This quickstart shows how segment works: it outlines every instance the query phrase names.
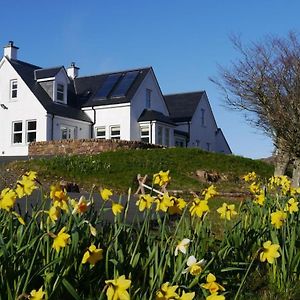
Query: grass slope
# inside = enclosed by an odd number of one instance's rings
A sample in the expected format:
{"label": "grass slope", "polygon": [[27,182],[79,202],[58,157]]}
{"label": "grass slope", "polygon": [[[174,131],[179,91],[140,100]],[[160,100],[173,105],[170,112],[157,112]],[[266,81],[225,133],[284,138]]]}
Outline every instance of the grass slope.
{"label": "grass slope", "polygon": [[46,181],[53,182],[61,179],[74,181],[82,187],[89,188],[94,184],[112,188],[121,192],[125,192],[130,187],[136,188],[136,175],[140,173],[143,175],[148,174],[151,180],[151,176],[161,170],[170,170],[172,181],[169,188],[187,191],[191,190],[198,191],[202,189],[204,185],[200,183],[195,174],[196,170],[216,171],[223,175],[227,179],[215,184],[225,191],[239,190],[241,182],[240,177],[244,174],[250,171],[254,171],[262,177],[268,177],[272,175],[274,167],[261,161],[230,155],[217,154],[196,149],[172,148],[168,149],[133,150],[122,150],[114,152],[107,152],[96,155],[55,157],[44,159],[34,159],[27,162],[18,162],[12,167],[28,170],[36,170],[39,174],[39,178]]}

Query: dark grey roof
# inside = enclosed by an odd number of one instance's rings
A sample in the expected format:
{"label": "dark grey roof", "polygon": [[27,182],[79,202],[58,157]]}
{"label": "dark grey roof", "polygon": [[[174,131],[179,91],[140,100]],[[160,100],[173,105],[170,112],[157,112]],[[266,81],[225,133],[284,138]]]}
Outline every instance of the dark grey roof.
{"label": "dark grey roof", "polygon": [[58,104],[53,101],[46,92],[34,78],[34,71],[41,69],[40,67],[17,60],[12,60],[11,58],[10,62],[16,71],[21,77],[33,93],[43,106],[48,113],[68,118],[80,120],[87,122],[91,122],[90,118],[82,111],[76,107],[75,98],[73,97],[68,98],[68,105]]}
{"label": "dark grey roof", "polygon": [[148,109],[144,109],[138,120],[138,122],[147,121],[158,121],[164,123],[165,123],[176,126],[174,125],[176,125],[169,117],[164,115],[163,113],[153,110]]}
{"label": "dark grey roof", "polygon": [[205,92],[206,91],[198,91],[200,92],[195,92],[176,94],[168,95],[164,95],[165,101],[170,114],[170,118],[175,122],[184,122],[191,121],[192,118],[198,105],[200,100]]}
{"label": "dark grey roof", "polygon": [[[117,104],[130,102],[132,98],[135,94],[141,83],[144,79],[147,74],[151,69],[151,67],[146,67],[148,68],[134,69],[117,72],[103,74],[92,76],[82,77],[78,77],[74,79],[74,85],[77,96],[77,100],[80,107],[103,106],[101,105]],[[118,81],[114,86],[109,94],[104,98],[97,98],[97,93],[102,87],[108,77],[112,75],[120,75],[122,79],[127,73],[137,71],[138,71],[138,75],[129,88],[125,96],[119,97],[113,97],[112,95],[114,91],[118,85]]]}
{"label": "dark grey roof", "polygon": [[59,71],[63,68],[65,67],[61,66],[58,66],[60,67],[49,68],[37,69],[34,71],[35,75],[35,79],[38,79],[51,78],[55,77]]}

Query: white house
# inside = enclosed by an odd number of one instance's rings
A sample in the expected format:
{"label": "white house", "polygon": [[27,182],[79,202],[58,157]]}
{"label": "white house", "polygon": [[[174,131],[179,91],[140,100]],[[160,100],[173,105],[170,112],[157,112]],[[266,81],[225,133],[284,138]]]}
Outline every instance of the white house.
{"label": "white house", "polygon": [[50,68],[43,68],[21,61],[17,59],[18,49],[11,40],[4,49],[4,55],[0,62],[0,156],[24,156],[28,154],[28,144],[33,141],[44,141],[64,139],[80,139],[84,138],[138,140],[146,142],[168,146],[197,147],[210,151],[232,153],[222,132],[217,126],[205,91],[163,96],[152,67],[82,77],[79,77],[79,69],[73,62],[67,70],[62,66]]}

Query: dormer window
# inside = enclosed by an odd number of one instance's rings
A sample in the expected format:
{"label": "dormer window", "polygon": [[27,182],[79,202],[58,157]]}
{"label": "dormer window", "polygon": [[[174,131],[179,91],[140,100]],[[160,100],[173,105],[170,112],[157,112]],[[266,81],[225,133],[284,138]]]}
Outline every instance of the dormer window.
{"label": "dormer window", "polygon": [[18,84],[17,80],[11,80],[10,83],[10,93],[11,99],[15,99],[17,98],[17,94]]}
{"label": "dormer window", "polygon": [[57,84],[57,101],[62,102],[64,102],[64,85],[62,84]]}

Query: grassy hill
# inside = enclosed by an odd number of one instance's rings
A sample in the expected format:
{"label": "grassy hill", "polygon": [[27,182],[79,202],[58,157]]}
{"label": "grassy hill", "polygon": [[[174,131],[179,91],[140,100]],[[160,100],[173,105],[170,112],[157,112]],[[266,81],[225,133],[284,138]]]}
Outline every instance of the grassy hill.
{"label": "grassy hill", "polygon": [[9,164],[9,170],[13,170],[17,173],[21,171],[32,170],[38,171],[41,182],[54,182],[62,180],[75,182],[86,190],[90,190],[93,184],[112,188],[120,192],[124,192],[130,187],[137,188],[136,178],[137,174],[148,175],[151,179],[153,174],[161,170],[170,170],[172,181],[169,187],[171,190],[198,191],[208,184],[200,182],[196,174],[196,170],[201,170],[218,172],[221,176],[221,180],[215,184],[219,190],[226,191],[240,191],[243,184],[240,178],[244,174],[250,171],[254,171],[262,177],[266,178],[272,175],[273,171],[273,166],[264,162],[232,155],[226,155],[207,152],[195,149],[171,148],[169,149],[133,150],[124,150],[113,152],[102,153],[97,155],[77,156],[55,157],[44,159],[35,159],[25,162],[17,162]]}

